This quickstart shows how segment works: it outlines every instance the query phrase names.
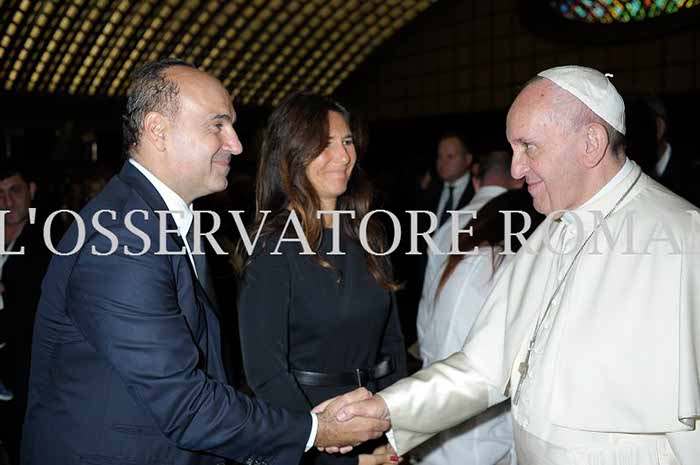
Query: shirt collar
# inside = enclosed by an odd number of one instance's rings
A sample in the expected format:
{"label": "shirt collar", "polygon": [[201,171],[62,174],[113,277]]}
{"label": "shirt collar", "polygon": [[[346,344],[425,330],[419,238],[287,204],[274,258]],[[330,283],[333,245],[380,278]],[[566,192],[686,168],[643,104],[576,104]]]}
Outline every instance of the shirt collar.
{"label": "shirt collar", "polygon": [[465,174],[453,182],[452,183],[444,182],[444,189],[448,189],[450,185],[454,187],[456,191],[465,189],[467,185],[470,180],[470,173],[468,170]]}
{"label": "shirt collar", "polygon": [[655,166],[655,172],[658,178],[664,173],[666,169],[670,159],[672,150],[670,143],[666,143],[666,148],[664,152],[660,158],[657,162]]}
{"label": "shirt collar", "polygon": [[137,168],[155,188],[162,198],[171,214],[182,237],[186,237],[193,221],[192,204],[188,206],[182,198],[160,180],[152,173],[131,157],[128,161]]}
{"label": "shirt collar", "polygon": [[505,187],[494,185],[487,185],[479,188],[476,192],[471,202],[472,203],[477,203],[482,201],[482,199],[486,199],[490,200],[508,191]]}
{"label": "shirt collar", "polygon": [[[590,210],[592,206],[610,192],[619,186],[628,176],[632,171],[636,165],[627,157],[624,165],[610,181],[592,197],[581,206],[573,210],[578,213],[586,210]],[[575,220],[571,211],[567,211],[561,218],[571,225]]]}
{"label": "shirt collar", "polygon": [[585,208],[589,206],[619,185],[624,179],[633,169],[633,164],[627,157],[623,166],[611,180],[600,190],[590,199],[583,204],[580,208]]}

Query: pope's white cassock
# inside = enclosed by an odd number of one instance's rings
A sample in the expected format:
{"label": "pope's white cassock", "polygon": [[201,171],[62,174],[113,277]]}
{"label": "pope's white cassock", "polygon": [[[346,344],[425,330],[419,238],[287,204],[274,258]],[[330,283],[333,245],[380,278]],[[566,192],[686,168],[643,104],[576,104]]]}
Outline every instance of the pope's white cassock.
{"label": "pope's white cassock", "polygon": [[[490,247],[480,246],[477,254],[465,256],[454,270],[437,297],[437,291],[457,231],[466,228],[471,221],[473,212],[478,212],[486,203],[508,190],[494,184],[480,187],[470,203],[460,210],[460,215],[450,220],[437,230],[433,237],[438,253],[429,248],[423,288],[417,316],[417,332],[421,358],[425,367],[445,358],[461,349],[484,302],[510,256],[497,254],[501,251]],[[510,406],[504,402],[475,417],[436,436],[422,450],[425,454],[420,461],[420,465],[454,465],[515,463],[515,457]],[[452,232],[454,219],[458,227]]]}
{"label": "pope's white cassock", "polygon": [[518,404],[512,407],[518,461],[521,465],[620,464],[700,464],[700,434],[695,426],[700,414],[700,217],[696,208],[654,181],[629,159],[616,176],[586,204],[554,221],[544,221],[500,277],[476,321],[462,351],[380,392],[389,407],[393,429],[389,436],[401,455],[440,431],[460,423],[513,394],[521,378],[517,368],[524,359],[537,321],[584,240],[629,189],[629,193],[580,254],[541,326]]}

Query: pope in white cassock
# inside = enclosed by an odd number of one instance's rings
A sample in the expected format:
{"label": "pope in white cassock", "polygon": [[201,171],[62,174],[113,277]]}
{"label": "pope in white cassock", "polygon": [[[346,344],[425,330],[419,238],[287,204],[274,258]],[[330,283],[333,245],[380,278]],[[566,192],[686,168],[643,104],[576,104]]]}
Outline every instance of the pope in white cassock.
{"label": "pope in white cassock", "polygon": [[358,414],[391,419],[390,442],[401,455],[435,434],[481,412],[510,396],[516,449],[520,465],[700,464],[700,339],[700,218],[697,208],[651,179],[624,155],[624,102],[606,75],[589,68],[566,66],[546,70],[528,83],[512,105],[507,118],[507,136],[513,150],[512,175],[525,180],[537,210],[550,216],[533,234],[500,277],[482,309],[461,351],[399,382],[366,401],[346,406],[338,415],[341,420]]}

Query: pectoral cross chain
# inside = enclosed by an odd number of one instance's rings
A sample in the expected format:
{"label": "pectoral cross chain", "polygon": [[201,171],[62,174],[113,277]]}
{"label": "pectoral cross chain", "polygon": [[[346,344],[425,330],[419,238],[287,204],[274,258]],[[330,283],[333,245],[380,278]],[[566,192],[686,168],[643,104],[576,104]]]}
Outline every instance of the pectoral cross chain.
{"label": "pectoral cross chain", "polygon": [[524,361],[519,364],[518,369],[520,376],[513,401],[514,404],[517,405],[519,400],[522,389],[522,386],[527,376],[529,369],[529,364],[531,353],[534,348],[535,342],[533,338],[530,342]]}
{"label": "pectoral cross chain", "polygon": [[529,365],[527,361],[526,361],[519,363],[519,367],[518,370],[522,377],[526,376],[529,368]]}
{"label": "pectoral cross chain", "polygon": [[[604,221],[600,221],[597,225],[584,241],[572,260],[563,277],[559,282],[542,315],[538,319],[534,331],[532,339],[530,341],[526,356],[523,362],[518,365],[518,372],[521,374],[513,400],[513,404],[517,405],[521,394],[523,383],[527,376],[529,369],[529,364],[534,347],[542,325],[546,319],[552,306],[553,301],[565,282],[578,258],[593,236],[604,223]],[[636,178],[611,209],[604,217],[603,220],[607,220],[616,210],[641,178],[642,172],[640,171]]]}

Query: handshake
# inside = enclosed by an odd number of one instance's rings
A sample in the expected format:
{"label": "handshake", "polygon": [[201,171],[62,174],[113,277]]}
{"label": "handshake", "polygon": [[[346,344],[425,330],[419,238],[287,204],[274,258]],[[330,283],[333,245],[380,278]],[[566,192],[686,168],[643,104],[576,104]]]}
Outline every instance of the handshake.
{"label": "handshake", "polygon": [[[381,396],[375,396],[364,388],[359,388],[351,392],[325,401],[312,409],[318,419],[318,429],[314,445],[320,450],[330,453],[347,453],[355,446],[372,439],[376,439],[382,436],[391,426],[388,408]],[[369,455],[360,455],[360,464],[398,463],[400,460],[391,446],[387,445],[375,449],[374,453]]]}

